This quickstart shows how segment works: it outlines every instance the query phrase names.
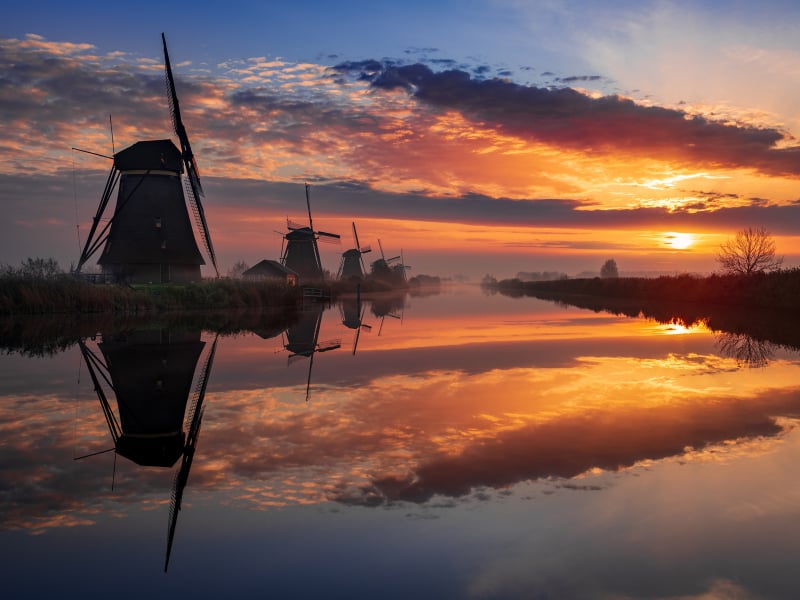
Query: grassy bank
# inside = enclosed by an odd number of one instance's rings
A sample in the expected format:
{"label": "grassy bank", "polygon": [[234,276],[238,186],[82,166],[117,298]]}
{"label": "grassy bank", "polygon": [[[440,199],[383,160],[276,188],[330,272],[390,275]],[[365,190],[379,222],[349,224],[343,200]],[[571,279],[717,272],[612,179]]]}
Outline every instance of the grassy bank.
{"label": "grassy bank", "polygon": [[174,284],[130,286],[93,284],[66,276],[45,278],[0,277],[0,314],[9,315],[39,314],[108,313],[120,313],[141,314],[185,310],[216,310],[290,306],[298,303],[302,293],[300,289],[276,283],[250,282],[235,280],[212,280],[189,284]]}
{"label": "grassy bank", "polygon": [[689,275],[665,276],[654,278],[602,278],[525,282],[515,279],[500,281],[488,286],[505,294],[520,296],[527,295],[544,299],[561,300],[571,297],[588,297],[621,299],[647,303],[663,303],[722,306],[736,308],[758,308],[788,310],[796,309],[800,292],[800,269],[746,275],[712,275],[705,277]]}

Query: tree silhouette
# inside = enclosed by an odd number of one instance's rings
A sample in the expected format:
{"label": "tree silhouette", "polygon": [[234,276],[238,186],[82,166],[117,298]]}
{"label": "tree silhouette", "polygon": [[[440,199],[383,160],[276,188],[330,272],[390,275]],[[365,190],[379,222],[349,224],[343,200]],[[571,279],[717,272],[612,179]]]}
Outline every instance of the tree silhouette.
{"label": "tree silhouette", "polygon": [[763,227],[754,228],[749,227],[738,232],[735,237],[722,244],[717,254],[717,260],[727,273],[748,274],[776,270],[782,265],[783,257],[776,257],[775,242],[770,233]]}
{"label": "tree silhouette", "polygon": [[600,276],[603,278],[616,278],[619,276],[617,264],[614,259],[608,259],[602,266],[600,272]]}
{"label": "tree silhouette", "polygon": [[229,269],[228,273],[228,277],[235,279],[241,279],[244,272],[250,268],[245,261],[239,260]]}

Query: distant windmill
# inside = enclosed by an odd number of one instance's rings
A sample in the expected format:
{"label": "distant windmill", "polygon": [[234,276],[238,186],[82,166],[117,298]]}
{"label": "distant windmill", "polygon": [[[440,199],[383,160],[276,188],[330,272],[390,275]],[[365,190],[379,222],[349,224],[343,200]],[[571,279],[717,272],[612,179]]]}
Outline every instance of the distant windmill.
{"label": "distant windmill", "polygon": [[354,279],[363,279],[366,274],[366,269],[364,265],[363,255],[372,251],[370,246],[361,246],[359,242],[355,224],[353,221],[352,226],[355,247],[344,252],[341,260],[337,278],[343,280]]}
{"label": "distant windmill", "polygon": [[302,281],[318,281],[323,279],[323,270],[317,243],[318,240],[338,243],[340,236],[336,234],[314,230],[310,202],[310,187],[306,183],[305,188],[309,225],[303,226],[287,221],[288,233],[284,234],[285,246],[282,252],[281,264],[297,273]]}
{"label": "distant windmill", "polygon": [[[104,273],[116,280],[134,283],[199,281],[201,277],[200,268],[205,262],[198,248],[189,213],[191,208],[198,231],[217,276],[219,272],[208,226],[200,198],[204,195],[195,160],[181,116],[165,39],[163,32],[162,38],[168,94],[174,129],[181,146],[180,151],[170,139],[137,142],[113,155],[113,165],[87,239],[75,270],[78,274],[87,261],[102,248],[98,261]],[[113,216],[101,228],[101,221],[116,186],[119,190]]]}
{"label": "distant windmill", "polygon": [[382,247],[381,240],[378,240],[381,258],[371,263],[371,275],[374,279],[393,286],[400,287],[405,287],[406,283],[406,269],[411,268],[403,264],[402,250],[400,255],[388,258],[386,258]]}
{"label": "distant windmill", "polygon": [[[165,570],[168,566],[181,502],[196,448],[204,409],[204,400],[217,343],[215,338],[195,378],[195,373],[206,343],[200,339],[200,332],[175,331],[155,329],[135,331],[122,335],[104,337],[95,350],[82,340],[79,345],[107,423],[114,445],[111,450],[141,466],[172,467],[180,459],[180,467],[176,473],[170,508]],[[109,397],[114,396],[116,412]]]}

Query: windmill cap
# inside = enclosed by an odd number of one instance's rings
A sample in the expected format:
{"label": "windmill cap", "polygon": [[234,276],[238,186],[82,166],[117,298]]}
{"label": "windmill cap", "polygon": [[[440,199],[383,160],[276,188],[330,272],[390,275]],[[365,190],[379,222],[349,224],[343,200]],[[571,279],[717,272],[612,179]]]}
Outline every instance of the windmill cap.
{"label": "windmill cap", "polygon": [[180,151],[170,139],[162,140],[140,141],[122,150],[114,155],[114,163],[116,168],[121,171],[150,170],[168,171],[179,173],[183,173],[183,165]]}

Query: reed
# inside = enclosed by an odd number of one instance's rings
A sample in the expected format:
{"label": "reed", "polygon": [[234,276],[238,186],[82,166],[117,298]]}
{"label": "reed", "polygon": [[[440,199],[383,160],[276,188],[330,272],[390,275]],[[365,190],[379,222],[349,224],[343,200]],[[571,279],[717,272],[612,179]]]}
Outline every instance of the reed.
{"label": "reed", "polygon": [[301,296],[301,290],[278,283],[256,282],[229,280],[212,280],[189,284],[173,284],[128,286],[91,283],[65,275],[52,277],[24,277],[6,274],[0,277],[0,314],[8,315],[74,313],[131,313],[138,314],[185,310],[210,310],[289,306],[297,304]]}

